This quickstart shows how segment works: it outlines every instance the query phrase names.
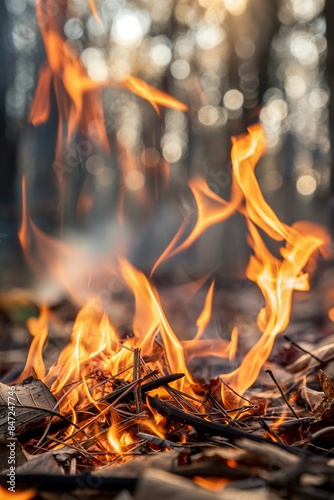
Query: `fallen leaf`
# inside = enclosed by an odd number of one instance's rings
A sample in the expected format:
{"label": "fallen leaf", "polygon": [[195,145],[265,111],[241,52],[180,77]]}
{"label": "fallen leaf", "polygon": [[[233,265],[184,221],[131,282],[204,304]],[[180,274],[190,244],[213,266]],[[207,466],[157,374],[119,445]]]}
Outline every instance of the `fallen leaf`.
{"label": "fallen leaf", "polygon": [[9,398],[11,394],[7,385],[0,383],[0,433],[4,434],[8,434],[8,416],[11,409],[14,413],[14,419],[13,423],[15,428],[15,434],[19,434],[33,428],[37,422],[48,416],[58,414],[54,411],[57,401],[47,387],[42,381],[30,377],[21,383],[10,387],[16,388],[12,392],[13,395]]}
{"label": "fallen leaf", "polygon": [[[286,369],[289,373],[299,373],[301,372],[306,374],[312,372],[317,365],[319,366],[319,362],[309,354],[304,354],[293,363],[287,366]],[[318,358],[324,363],[334,359],[334,343],[324,346],[319,347],[318,349],[312,350],[312,354]]]}
{"label": "fallen leaf", "polygon": [[319,369],[318,373],[318,377],[324,394],[330,402],[331,404],[334,400],[334,385],[331,381],[327,376],[323,370]]}

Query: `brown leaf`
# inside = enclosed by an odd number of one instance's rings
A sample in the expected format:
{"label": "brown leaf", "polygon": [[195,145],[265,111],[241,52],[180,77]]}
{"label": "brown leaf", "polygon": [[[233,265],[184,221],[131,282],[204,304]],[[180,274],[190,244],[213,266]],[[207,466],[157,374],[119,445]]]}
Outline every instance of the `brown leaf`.
{"label": "brown leaf", "polygon": [[318,373],[318,377],[324,394],[331,403],[334,401],[334,385],[324,372],[323,370],[319,369]]}
{"label": "brown leaf", "polygon": [[[289,373],[311,373],[317,365],[318,367],[320,363],[309,354],[304,354],[293,363],[287,366],[286,369]],[[324,346],[322,346],[312,351],[313,356],[314,355],[325,363],[330,360],[334,359],[334,343]]]}
{"label": "brown leaf", "polygon": [[[13,406],[12,410],[15,412],[15,433],[19,434],[34,427],[37,422],[43,419],[51,414],[55,414],[54,409],[57,403],[54,397],[45,384],[41,381],[30,377],[21,383],[14,385],[15,389],[13,392],[13,399],[9,399],[9,387],[0,382],[0,433],[7,434],[8,430],[8,422],[9,406]],[[16,404],[10,404],[14,402]]]}

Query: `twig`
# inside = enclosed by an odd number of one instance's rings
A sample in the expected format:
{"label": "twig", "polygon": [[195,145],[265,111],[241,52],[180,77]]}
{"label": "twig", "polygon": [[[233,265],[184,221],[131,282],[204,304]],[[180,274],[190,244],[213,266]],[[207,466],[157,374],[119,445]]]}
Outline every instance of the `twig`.
{"label": "twig", "polygon": [[272,438],[274,440],[282,442],[281,438],[276,434],[274,430],[269,427],[269,426],[261,416],[260,414],[257,414],[257,416],[263,429],[267,431]]}
{"label": "twig", "polygon": [[[234,389],[225,382],[224,381],[220,376],[219,378],[225,387],[226,387],[237,396],[241,399],[245,400],[246,401],[254,408],[255,408],[258,406],[253,404],[250,400],[236,392]],[[228,410],[231,411],[235,411],[237,410],[231,409]]]}
{"label": "twig", "polygon": [[[221,412],[227,420],[231,421],[232,419],[227,412],[223,406],[208,392],[205,395],[206,398],[210,399],[211,403],[215,406],[217,410]],[[239,426],[238,422],[237,425]],[[203,404],[205,404],[204,402]]]}
{"label": "twig", "polygon": [[[140,349],[135,347],[133,355],[134,359],[133,368],[133,381],[137,381],[140,377]],[[134,388],[134,396],[136,407],[136,411],[139,415],[142,411],[141,389],[140,383]]]}
{"label": "twig", "polygon": [[295,417],[296,418],[298,419],[298,415],[288,401],[276,378],[271,370],[265,370],[266,373],[271,377],[273,381],[280,393],[283,399],[290,410]]}
{"label": "twig", "polygon": [[[221,424],[209,421],[180,410],[164,401],[162,401],[158,398],[147,397],[151,406],[162,415],[183,424],[189,425],[197,429],[198,432],[212,436],[220,436],[231,440],[232,442],[240,438],[244,438],[253,441],[261,443],[268,443],[268,440],[262,437],[247,433],[228,425]],[[299,450],[292,449],[292,448],[277,442],[270,441],[270,443],[286,450],[287,449],[292,453],[299,454]]]}
{"label": "twig", "polygon": [[175,449],[178,451],[184,452],[188,453],[188,450],[187,450],[181,445],[172,441],[158,437],[159,436],[152,435],[147,433],[139,432],[138,435],[139,437],[156,445],[165,448],[171,449]]}
{"label": "twig", "polygon": [[324,361],[319,358],[315,355],[309,351],[300,346],[300,345],[292,340],[288,336],[284,335],[284,339],[286,339],[292,345],[297,348],[301,351],[309,355],[319,363],[322,365],[324,364]]}

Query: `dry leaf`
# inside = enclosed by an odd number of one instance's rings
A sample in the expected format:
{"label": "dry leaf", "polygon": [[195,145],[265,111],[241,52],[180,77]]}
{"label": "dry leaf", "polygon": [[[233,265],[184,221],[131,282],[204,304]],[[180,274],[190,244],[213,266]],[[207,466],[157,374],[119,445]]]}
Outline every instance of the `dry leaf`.
{"label": "dry leaf", "polygon": [[15,434],[19,434],[34,427],[37,422],[43,419],[47,416],[55,413],[54,411],[57,401],[47,387],[42,381],[30,377],[21,383],[14,385],[15,389],[13,392],[13,399],[9,399],[9,387],[0,382],[0,433],[7,434],[8,430],[8,418],[9,406],[13,406],[12,410],[15,412]]}
{"label": "dry leaf", "polygon": [[[319,366],[319,362],[315,359],[309,354],[304,354],[293,363],[286,367],[286,370],[290,373],[297,373],[301,372],[306,373],[311,372],[317,366]],[[334,343],[324,346],[317,348],[319,349],[312,350],[312,354],[324,362],[324,363],[334,358]]]}
{"label": "dry leaf", "polygon": [[321,368],[318,372],[318,377],[324,394],[330,402],[331,404],[334,400],[334,385]]}

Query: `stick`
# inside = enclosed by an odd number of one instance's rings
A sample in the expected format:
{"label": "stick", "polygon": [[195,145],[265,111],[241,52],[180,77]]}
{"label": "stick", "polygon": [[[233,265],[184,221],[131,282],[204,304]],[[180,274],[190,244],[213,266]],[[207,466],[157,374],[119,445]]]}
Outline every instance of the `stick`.
{"label": "stick", "polygon": [[291,340],[290,337],[289,337],[285,335],[284,338],[292,345],[299,349],[301,351],[309,355],[319,363],[321,364],[319,365],[324,365],[324,361],[319,358],[318,357],[302,347],[297,343]]}
{"label": "stick", "polygon": [[[133,372],[133,381],[137,381],[140,377],[140,349],[135,347],[133,357],[134,355]],[[136,407],[136,413],[139,414],[142,412],[141,388],[139,383],[134,389],[134,396]]]}
{"label": "stick", "polygon": [[162,415],[178,422],[194,427],[198,432],[212,436],[220,436],[230,440],[233,442],[238,439],[242,438],[261,443],[269,443],[289,451],[295,454],[300,454],[300,451],[280,443],[269,441],[265,438],[244,432],[231,426],[207,421],[207,420],[198,417],[185,412],[159,399],[148,396],[148,399],[151,406]]}
{"label": "stick", "polygon": [[271,370],[265,370],[265,371],[272,379],[280,393],[283,399],[290,410],[295,417],[296,418],[298,419],[298,415],[288,401],[276,378]]}

